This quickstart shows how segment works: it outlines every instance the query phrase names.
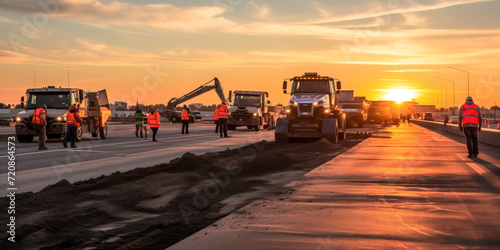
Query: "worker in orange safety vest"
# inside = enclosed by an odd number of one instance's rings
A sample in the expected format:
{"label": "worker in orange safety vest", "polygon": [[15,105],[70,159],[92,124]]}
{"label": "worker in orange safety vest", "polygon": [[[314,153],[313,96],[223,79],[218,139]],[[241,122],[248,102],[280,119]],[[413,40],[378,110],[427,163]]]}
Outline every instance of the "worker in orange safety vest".
{"label": "worker in orange safety vest", "polygon": [[221,139],[224,135],[224,137],[228,137],[227,130],[227,122],[229,113],[225,102],[224,100],[218,109],[219,126],[220,134]]}
{"label": "worker in orange safety vest", "polygon": [[156,135],[159,129],[160,125],[160,117],[159,113],[152,108],[150,108],[148,115],[148,123],[153,133],[152,137],[152,141],[157,141],[156,139]]}
{"label": "worker in orange safety vest", "polygon": [[472,97],[468,96],[466,99],[465,105],[464,103],[459,110],[459,127],[460,131],[464,132],[466,138],[468,153],[467,157],[472,158],[476,158],[479,153],[477,137],[477,133],[481,131],[482,117],[481,111],[478,105],[474,103]]}
{"label": "worker in orange safety vest", "polygon": [[188,105],[184,105],[182,111],[181,111],[182,129],[182,134],[189,134],[189,117],[191,112],[187,106]]}
{"label": "worker in orange safety vest", "polygon": [[214,124],[216,124],[216,126],[215,133],[217,134],[219,130],[220,126],[219,120],[219,116],[218,113],[220,105],[218,105],[215,110],[214,113]]}
{"label": "worker in orange safety vest", "polygon": [[67,130],[62,142],[63,145],[66,149],[67,145],[67,142],[70,141],[71,143],[71,148],[77,148],[76,143],[76,142],[78,135],[78,128],[79,128],[82,121],[80,117],[79,118],[79,113],[76,105],[71,105],[66,115],[67,123]]}
{"label": "worker in orange safety vest", "polygon": [[39,138],[38,140],[39,146],[39,150],[46,150],[45,144],[46,140],[46,130],[47,120],[46,109],[48,108],[44,104],[38,108],[37,107],[33,113],[32,123],[34,127],[35,131]]}

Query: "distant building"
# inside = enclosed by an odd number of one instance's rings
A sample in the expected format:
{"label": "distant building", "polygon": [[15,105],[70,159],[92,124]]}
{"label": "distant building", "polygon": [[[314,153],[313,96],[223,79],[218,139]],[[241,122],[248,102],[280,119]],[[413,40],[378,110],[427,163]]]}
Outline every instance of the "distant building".
{"label": "distant building", "polygon": [[115,101],[114,104],[109,105],[111,106],[111,111],[127,111],[128,109],[128,103],[126,102],[119,101]]}

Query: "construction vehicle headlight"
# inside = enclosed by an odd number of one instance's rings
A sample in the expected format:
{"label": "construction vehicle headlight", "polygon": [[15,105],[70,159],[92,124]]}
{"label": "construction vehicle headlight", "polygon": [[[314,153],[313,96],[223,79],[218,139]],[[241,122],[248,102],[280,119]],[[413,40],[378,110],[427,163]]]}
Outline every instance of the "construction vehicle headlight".
{"label": "construction vehicle headlight", "polygon": [[326,109],[325,108],[324,113],[330,113],[330,109]]}
{"label": "construction vehicle headlight", "polygon": [[254,117],[258,115],[257,113],[253,113],[253,115]]}
{"label": "construction vehicle headlight", "polygon": [[312,105],[315,106],[323,103],[323,101],[319,101],[317,102],[316,102]]}
{"label": "construction vehicle headlight", "polygon": [[16,117],[16,122],[20,122],[21,121],[21,117]]}
{"label": "construction vehicle headlight", "polygon": [[62,121],[62,117],[58,117],[57,116],[56,121],[61,122]]}
{"label": "construction vehicle headlight", "polygon": [[290,105],[296,105],[298,104],[294,101],[290,101]]}
{"label": "construction vehicle headlight", "polygon": [[291,113],[291,109],[286,109],[285,112],[287,113]]}

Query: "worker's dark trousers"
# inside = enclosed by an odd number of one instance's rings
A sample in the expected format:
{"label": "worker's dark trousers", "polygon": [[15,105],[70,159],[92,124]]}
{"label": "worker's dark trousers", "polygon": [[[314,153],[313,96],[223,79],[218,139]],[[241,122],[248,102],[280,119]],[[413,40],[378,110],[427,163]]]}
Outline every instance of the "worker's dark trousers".
{"label": "worker's dark trousers", "polygon": [[76,146],[77,132],[77,127],[75,126],[68,126],[68,128],[66,132],[65,136],[63,140],[67,142],[71,141],[71,146]]}
{"label": "worker's dark trousers", "polygon": [[220,136],[222,139],[223,135],[224,137],[228,137],[227,130],[227,118],[219,118],[219,124]]}
{"label": "worker's dark trousers", "polygon": [[189,132],[189,120],[182,120],[182,134],[186,133],[187,135]]}
{"label": "worker's dark trousers", "polygon": [[466,138],[467,144],[468,154],[471,155],[475,155],[479,154],[478,143],[477,138],[478,128],[472,127],[467,127],[465,128],[464,129],[464,133]]}
{"label": "worker's dark trousers", "polygon": [[38,137],[39,148],[43,148],[45,147],[46,137],[46,129],[45,125],[34,124],[35,133],[37,134],[39,138]]}
{"label": "worker's dark trousers", "polygon": [[142,133],[143,129],[143,126],[141,121],[141,124],[136,124],[136,131],[135,133],[138,137],[139,131],[140,133],[140,137],[143,137],[143,131]]}
{"label": "worker's dark trousers", "polygon": [[220,126],[219,120],[215,120],[214,122],[216,125],[215,133],[218,133]]}
{"label": "worker's dark trousers", "polygon": [[159,128],[155,127],[157,128],[154,127],[151,127],[152,133],[153,131],[152,140],[156,140],[156,135],[158,131]]}

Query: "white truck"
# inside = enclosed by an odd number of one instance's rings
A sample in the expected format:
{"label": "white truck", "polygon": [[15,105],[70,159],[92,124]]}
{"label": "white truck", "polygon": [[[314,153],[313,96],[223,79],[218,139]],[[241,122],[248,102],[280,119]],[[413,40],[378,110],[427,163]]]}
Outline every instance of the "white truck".
{"label": "white truck", "polygon": [[100,136],[101,140],[107,138],[107,120],[111,115],[106,90],[103,90],[95,92],[85,91],[81,89],[73,88],[57,88],[53,85],[48,87],[27,89],[26,93],[26,97],[21,97],[21,104],[24,109],[24,102],[26,99],[26,109],[17,114],[15,128],[17,137],[19,142],[32,142],[35,135],[35,131],[32,122],[33,114],[34,110],[42,105],[47,105],[47,120],[46,133],[48,139],[57,139],[63,137],[67,129],[66,120],[66,115],[68,110],[71,105],[77,105],[82,122],[77,131],[77,140],[81,141],[83,132],[89,132],[94,137]]}
{"label": "white truck", "polygon": [[[249,129],[252,129],[256,131],[263,129],[273,129],[275,125],[276,120],[278,117],[276,113],[276,107],[270,106],[271,102],[265,99],[269,97],[268,92],[260,91],[245,91],[237,90],[239,91],[229,92],[229,102],[232,102],[232,106],[228,108],[229,114],[227,125],[228,130],[234,130],[238,127],[245,126]],[[234,94],[234,101],[232,98]]]}

